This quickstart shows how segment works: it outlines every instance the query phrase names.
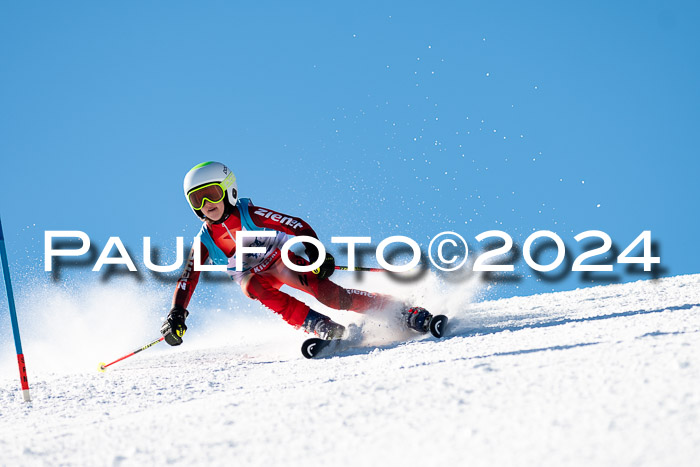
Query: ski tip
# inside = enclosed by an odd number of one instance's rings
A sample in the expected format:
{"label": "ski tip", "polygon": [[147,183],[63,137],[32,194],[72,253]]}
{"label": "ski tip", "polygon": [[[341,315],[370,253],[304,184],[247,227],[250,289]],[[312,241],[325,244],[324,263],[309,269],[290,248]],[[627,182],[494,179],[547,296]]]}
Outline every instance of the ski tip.
{"label": "ski tip", "polygon": [[310,338],[305,341],[302,345],[301,352],[305,358],[310,359],[317,355],[323,346],[324,341],[319,338]]}
{"label": "ski tip", "polygon": [[99,364],[98,371],[102,372],[105,372],[106,370],[104,361]]}
{"label": "ski tip", "polygon": [[437,338],[443,338],[447,325],[448,319],[445,315],[435,315],[431,320],[429,326],[430,333]]}

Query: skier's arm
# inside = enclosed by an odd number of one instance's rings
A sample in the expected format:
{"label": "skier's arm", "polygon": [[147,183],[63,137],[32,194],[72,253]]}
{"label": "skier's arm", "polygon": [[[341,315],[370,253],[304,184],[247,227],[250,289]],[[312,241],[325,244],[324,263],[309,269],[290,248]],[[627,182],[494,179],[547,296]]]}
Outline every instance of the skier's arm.
{"label": "skier's arm", "polygon": [[[188,305],[199,279],[200,271],[194,271],[194,248],[192,248],[185,268],[177,283],[176,290],[173,297],[173,306],[166,319],[161,327],[161,333],[168,344],[174,346],[182,344],[184,335],[187,329],[185,321],[189,313],[186,307]],[[208,250],[202,245],[199,265],[208,258]]]}
{"label": "skier's arm", "polygon": [[[194,271],[194,248],[192,248],[190,252],[186,266],[177,282],[176,289],[173,298],[173,307],[178,306],[186,309],[197,285],[201,271]],[[199,260],[199,265],[203,264],[209,257],[208,251],[204,245],[201,245],[201,256]]]}
{"label": "skier's arm", "polygon": [[264,227],[283,232],[290,235],[297,236],[309,236],[314,238],[318,238],[317,234],[310,225],[300,218],[281,213],[265,208],[249,205],[249,214],[252,221],[259,227]]}

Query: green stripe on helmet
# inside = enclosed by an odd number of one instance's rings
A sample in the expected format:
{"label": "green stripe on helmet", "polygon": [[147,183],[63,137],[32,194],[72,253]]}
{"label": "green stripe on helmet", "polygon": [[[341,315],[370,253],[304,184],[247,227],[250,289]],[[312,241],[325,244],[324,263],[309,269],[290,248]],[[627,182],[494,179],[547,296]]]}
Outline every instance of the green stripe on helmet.
{"label": "green stripe on helmet", "polygon": [[195,166],[191,169],[190,168],[190,172],[196,169],[212,164],[215,161],[211,161],[207,162],[201,163]]}

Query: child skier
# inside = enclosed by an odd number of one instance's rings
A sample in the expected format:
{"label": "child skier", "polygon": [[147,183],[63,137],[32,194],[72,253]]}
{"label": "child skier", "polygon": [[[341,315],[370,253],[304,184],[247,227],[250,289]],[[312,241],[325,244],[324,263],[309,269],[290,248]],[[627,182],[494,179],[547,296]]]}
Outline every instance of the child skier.
{"label": "child skier", "polygon": [[[400,310],[408,327],[420,332],[427,332],[432,315],[421,307],[410,307],[390,296],[343,288],[327,279],[335,271],[335,260],[329,252],[319,269],[312,272],[296,272],[286,267],[281,259],[281,248],[290,235],[318,238],[313,229],[302,219],[255,206],[246,198],[238,198],[236,177],[224,164],[217,162],[205,162],[194,167],[186,175],[184,181],[185,195],[194,213],[202,219],[203,225],[198,235],[201,242],[201,257],[197,259],[201,265],[208,259],[214,264],[227,265],[227,273],[237,282],[248,297],[257,300],[280,315],[289,324],[325,339],[342,339],[345,328],[328,317],[313,310],[309,306],[279,290],[283,284],[310,294],[330,308],[363,312],[371,309],[384,310]],[[171,310],[160,331],[169,345],[180,345],[187,328],[185,321],[189,313],[187,307],[199,279],[200,271],[194,271],[194,251],[193,247],[183,273],[177,283]],[[236,272],[236,233],[240,230],[254,231],[275,230],[275,236],[247,238],[244,246],[265,247],[266,253],[243,255],[243,270]],[[289,251],[289,260],[298,265],[310,265],[318,259],[318,250],[314,245],[305,243],[305,252],[309,261]]]}

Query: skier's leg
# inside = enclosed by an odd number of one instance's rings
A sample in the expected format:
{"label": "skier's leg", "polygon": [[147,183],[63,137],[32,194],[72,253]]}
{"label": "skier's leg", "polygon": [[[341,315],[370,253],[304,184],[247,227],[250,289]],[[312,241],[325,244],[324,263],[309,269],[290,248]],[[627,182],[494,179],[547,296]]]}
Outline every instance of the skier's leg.
{"label": "skier's leg", "polygon": [[[325,305],[333,309],[349,310],[361,313],[371,310],[399,312],[406,326],[420,332],[427,332],[432,316],[426,309],[419,307],[413,307],[389,295],[377,294],[355,289],[347,289],[332,282],[328,279],[319,280],[313,272],[302,273],[293,271],[285,266],[283,262],[278,260],[266,273],[273,275],[279,281],[294,288],[304,291],[312,295]],[[309,265],[308,261],[296,255],[290,251],[289,256],[290,261],[299,265]]]}
{"label": "skier's leg", "polygon": [[[327,279],[319,280],[313,272],[296,272],[286,267],[280,259],[268,271],[279,281],[292,287],[310,294],[327,306],[334,309],[355,311],[361,313],[371,310],[394,310],[398,311],[406,307],[402,301],[388,295],[372,293],[356,289],[347,289]],[[309,265],[308,261],[289,251],[289,260],[299,265]]]}
{"label": "skier's leg", "polygon": [[301,326],[306,332],[313,333],[323,339],[331,339],[340,338],[345,330],[344,326],[334,322],[328,317],[313,310],[307,305],[300,301],[279,290],[282,284],[275,276],[266,272],[259,274],[248,274],[240,281],[243,292],[250,298],[259,300],[262,304],[279,314],[287,322],[297,328]]}
{"label": "skier's leg", "polygon": [[259,301],[264,305],[280,315],[287,322],[293,326],[298,327],[304,324],[304,322],[309,312],[309,306],[298,300],[280,291],[282,283],[273,276],[265,274],[248,274],[241,282],[241,287],[244,293],[249,297]]}

